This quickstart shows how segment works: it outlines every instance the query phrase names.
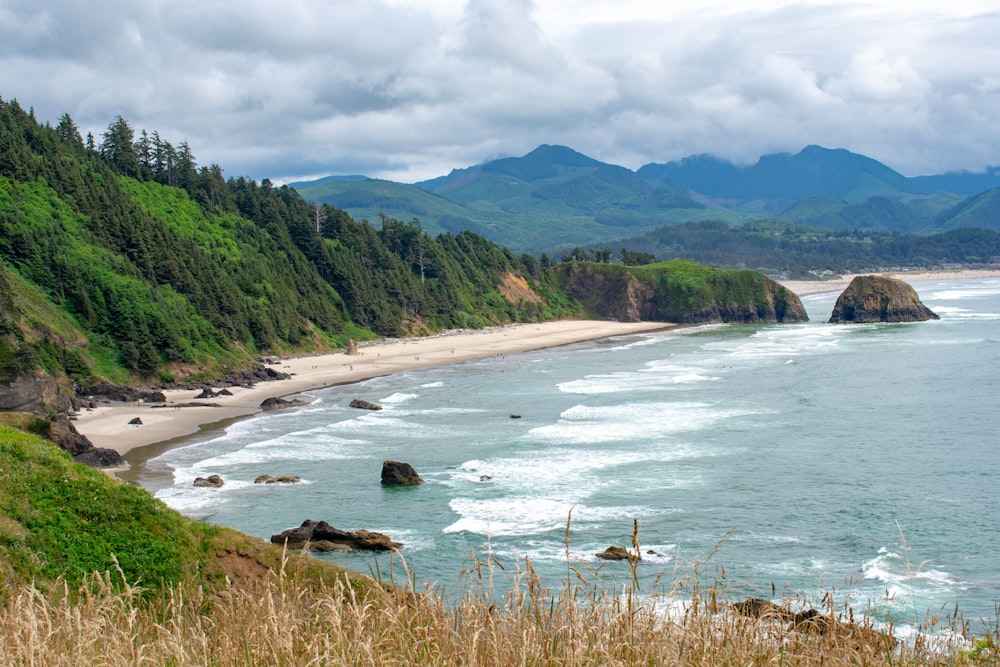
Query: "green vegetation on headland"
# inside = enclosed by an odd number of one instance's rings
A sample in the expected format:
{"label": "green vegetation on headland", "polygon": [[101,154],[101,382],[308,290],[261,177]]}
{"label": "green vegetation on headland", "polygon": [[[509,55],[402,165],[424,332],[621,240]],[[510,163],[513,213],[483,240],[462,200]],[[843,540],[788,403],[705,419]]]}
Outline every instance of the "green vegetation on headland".
{"label": "green vegetation on headland", "polygon": [[[535,574],[530,561],[502,564],[492,558],[474,561],[451,590],[410,591],[403,554],[384,557],[398,575],[381,583],[300,553],[290,553],[252,537],[185,519],[140,489],[73,462],[49,442],[7,426],[0,426],[0,659],[1,664],[203,665],[452,664],[477,665],[712,665],[716,664],[867,665],[995,665],[999,640],[995,628],[979,636],[957,618],[951,634],[934,639],[921,635],[902,645],[842,608],[795,614],[788,605],[753,599],[733,601],[722,569],[710,574],[708,559],[648,592],[637,588],[630,574],[637,561],[631,557],[597,571],[582,564],[570,567],[562,586],[550,590]],[[637,532],[627,553],[641,554]],[[493,587],[504,576],[510,584]]]}

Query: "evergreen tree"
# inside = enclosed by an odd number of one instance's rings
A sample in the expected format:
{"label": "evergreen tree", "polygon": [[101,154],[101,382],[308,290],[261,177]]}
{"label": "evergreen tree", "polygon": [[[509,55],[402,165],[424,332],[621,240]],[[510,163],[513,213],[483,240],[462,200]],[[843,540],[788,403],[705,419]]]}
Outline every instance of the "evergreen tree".
{"label": "evergreen tree", "polygon": [[67,144],[83,147],[83,141],[78,128],[68,113],[64,113],[60,118],[59,122],[56,128],[57,135],[61,141]]}
{"label": "evergreen tree", "polygon": [[125,119],[119,115],[108,127],[103,136],[100,152],[114,167],[120,173],[127,176],[135,177],[139,176],[139,164],[136,154],[133,129]]}

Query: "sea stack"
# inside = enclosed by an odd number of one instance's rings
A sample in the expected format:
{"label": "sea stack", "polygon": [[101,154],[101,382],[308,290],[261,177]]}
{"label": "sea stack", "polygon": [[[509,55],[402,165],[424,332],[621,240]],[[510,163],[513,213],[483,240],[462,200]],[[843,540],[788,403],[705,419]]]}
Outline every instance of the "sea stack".
{"label": "sea stack", "polygon": [[849,285],[838,298],[829,321],[831,323],[912,322],[941,319],[933,312],[921,302],[915,290],[907,282],[879,275],[856,276]]}

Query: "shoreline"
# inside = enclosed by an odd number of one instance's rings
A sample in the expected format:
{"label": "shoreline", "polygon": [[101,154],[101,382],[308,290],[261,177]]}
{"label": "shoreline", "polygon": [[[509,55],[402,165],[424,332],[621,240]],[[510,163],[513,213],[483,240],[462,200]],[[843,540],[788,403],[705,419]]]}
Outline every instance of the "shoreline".
{"label": "shoreline", "polygon": [[[311,355],[280,358],[268,367],[291,375],[290,379],[262,382],[250,387],[226,387],[233,395],[204,399],[194,399],[202,390],[166,390],[166,403],[108,403],[80,411],[74,418],[75,428],[97,447],[114,449],[124,456],[136,449],[167,443],[262,412],[261,403],[268,398],[283,398],[337,385],[358,383],[373,378],[420,368],[427,368],[607,338],[669,329],[676,325],[663,322],[624,323],[600,320],[561,320],[552,322],[516,324],[480,330],[450,331],[431,336],[411,339],[391,339],[359,344],[357,355],[349,355],[343,350]],[[123,467],[108,470],[115,474],[130,469]],[[142,424],[129,424],[138,417]]]}
{"label": "shoreline", "polygon": [[[279,359],[269,367],[291,375],[290,379],[259,383],[252,387],[228,387],[232,395],[200,400],[195,399],[201,390],[165,390],[166,404],[109,403],[81,411],[74,420],[77,430],[98,447],[114,449],[124,456],[137,449],[155,447],[157,453],[171,447],[173,442],[206,430],[223,427],[236,420],[262,412],[261,403],[267,398],[282,398],[337,385],[355,383],[389,374],[612,337],[670,329],[677,325],[664,322],[625,323],[601,320],[562,320],[553,322],[515,324],[481,330],[448,331],[432,336],[410,339],[388,339],[359,345],[357,356],[338,351]],[[1000,270],[965,270],[884,273],[906,281],[972,279],[1000,277]],[[778,281],[799,296],[844,290],[855,276],[850,274],[836,279],[809,281]],[[132,470],[150,457],[132,455],[128,466],[107,470],[116,474]],[[139,425],[129,424],[135,417],[142,421]]]}

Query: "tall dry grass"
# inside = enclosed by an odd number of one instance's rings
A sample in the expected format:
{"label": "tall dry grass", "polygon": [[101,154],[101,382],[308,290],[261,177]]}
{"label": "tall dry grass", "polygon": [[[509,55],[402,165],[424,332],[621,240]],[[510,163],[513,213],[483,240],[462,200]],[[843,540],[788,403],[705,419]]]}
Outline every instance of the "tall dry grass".
{"label": "tall dry grass", "polygon": [[94,575],[78,592],[67,589],[45,595],[30,587],[11,590],[0,610],[0,665],[109,665],[722,665],[903,665],[996,664],[996,628],[988,639],[965,643],[959,638],[937,644],[922,640],[893,647],[876,633],[858,634],[847,620],[822,633],[796,629],[781,620],[740,616],[720,601],[726,591],[699,583],[697,575],[680,578],[662,597],[638,593],[630,581],[610,592],[573,567],[560,590],[547,591],[529,561],[511,575],[515,580],[502,594],[493,589],[494,577],[507,575],[495,560],[476,561],[465,574],[458,600],[434,592],[408,593],[372,587],[363,598],[349,583],[320,584],[299,581],[286,573],[286,564],[270,575],[211,593],[192,585],[173,587],[152,600],[117,574]]}

